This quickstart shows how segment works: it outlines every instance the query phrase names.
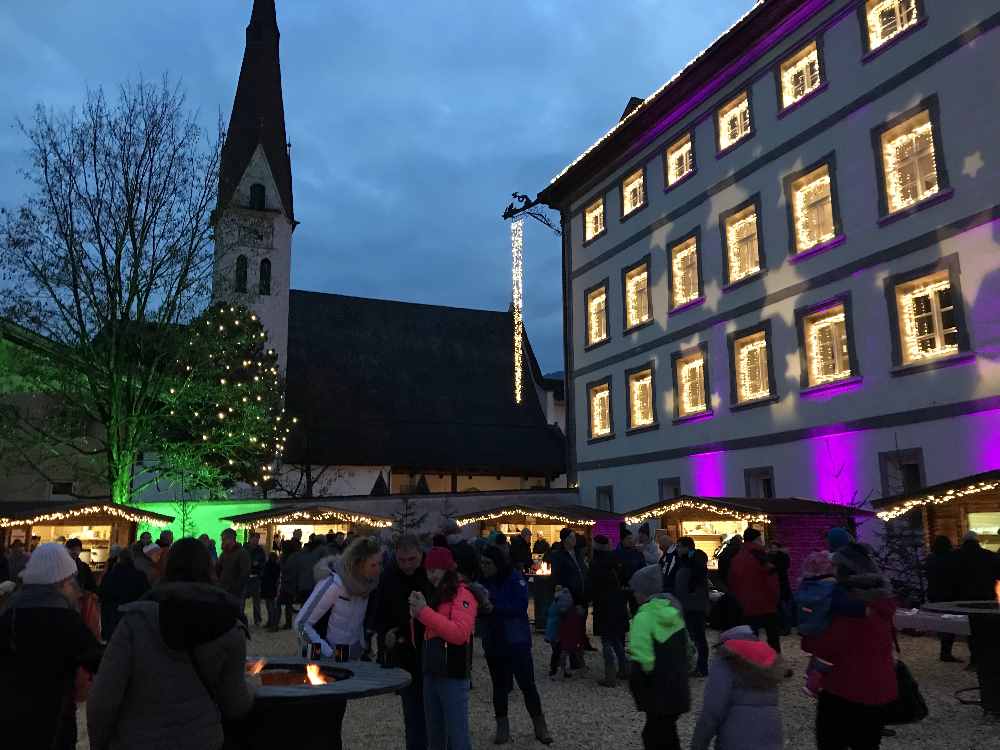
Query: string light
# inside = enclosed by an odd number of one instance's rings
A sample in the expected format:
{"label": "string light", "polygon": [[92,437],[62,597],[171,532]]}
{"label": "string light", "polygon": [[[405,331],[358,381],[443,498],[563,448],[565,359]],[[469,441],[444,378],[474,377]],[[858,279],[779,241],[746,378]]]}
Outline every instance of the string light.
{"label": "string light", "polygon": [[707,410],[706,396],[704,386],[704,359],[701,353],[679,361],[679,383],[681,394],[681,402],[679,410],[679,416],[687,416],[702,412]]}
{"label": "string light", "polygon": [[713,513],[749,523],[769,523],[770,519],[766,514],[745,512],[730,507],[724,504],[712,502],[705,499],[698,500],[685,498],[672,501],[646,510],[639,514],[626,516],[625,521],[630,524],[640,524],[651,518],[662,516],[679,510],[686,509],[704,511]]}
{"label": "string light", "polygon": [[649,319],[648,280],[648,266],[644,263],[627,273],[625,281],[626,293],[627,325],[630,328],[645,322]]}
{"label": "string light", "polygon": [[883,149],[889,210],[894,213],[938,192],[938,182],[932,128],[928,113],[924,111],[883,135]]}
{"label": "string light", "polygon": [[832,213],[831,184],[827,167],[823,166],[797,183],[793,188],[795,215],[796,244],[800,252],[832,239],[835,235]]}
{"label": "string light", "polygon": [[585,238],[587,242],[603,232],[605,227],[604,218],[604,202],[602,197],[590,205],[585,211]]}
{"label": "string light", "polygon": [[523,345],[523,219],[516,219],[511,225],[512,259],[512,296],[513,318],[513,342],[514,394],[515,402],[521,404],[523,397],[522,349]]}
{"label": "string light", "polygon": [[914,509],[926,506],[942,505],[964,497],[973,496],[1000,489],[1000,479],[994,480],[984,480],[970,484],[960,489],[950,489],[941,494],[929,494],[909,499],[876,513],[877,517],[883,521],[888,521],[903,515]]}
{"label": "string light", "polygon": [[592,428],[592,437],[600,437],[608,435],[611,431],[610,416],[610,388],[605,384],[593,387],[591,394]]}
{"label": "string light", "polygon": [[757,248],[757,216],[754,208],[749,208],[743,216],[731,218],[726,229],[730,282],[734,282],[746,277],[760,270]]}
{"label": "string light", "polygon": [[[940,331],[940,305],[936,302],[940,293],[950,290],[950,280],[946,273],[942,276],[936,275],[913,286],[899,294],[903,325],[903,341],[906,352],[906,360],[910,362],[952,354],[958,351],[958,342],[948,344],[944,336],[952,330]],[[921,330],[917,317],[923,318],[925,325],[929,323],[929,329]]]}
{"label": "string light", "polygon": [[767,343],[765,333],[761,332],[740,340],[736,344],[738,351],[738,371],[740,375],[738,382],[740,403],[770,396],[766,353]]}
{"label": "string light", "polygon": [[607,295],[605,286],[591,292],[588,301],[588,345],[600,342],[607,338],[607,312],[606,303]]}
{"label": "string light", "polygon": [[876,49],[897,35],[917,22],[918,18],[916,4],[916,0],[884,0],[873,4],[867,13],[867,22],[869,34],[869,43],[872,50]]}
{"label": "string light", "polygon": [[460,526],[485,522],[511,517],[527,516],[559,523],[565,526],[572,525],[594,525],[598,521],[593,519],[571,519],[567,516],[549,513],[519,506],[489,511],[479,515],[459,517],[454,520]]}
{"label": "string light", "polygon": [[847,355],[845,314],[843,306],[839,305],[834,308],[817,314],[806,321],[809,337],[807,350],[809,371],[809,381],[811,385],[819,385],[839,380],[851,376],[851,370]]}
{"label": "string light", "polygon": [[781,74],[783,106],[787,107],[797,102],[820,86],[820,81],[818,52],[815,41],[807,46],[801,54],[782,66]]}
{"label": "string light", "polygon": [[672,255],[672,264],[674,287],[673,293],[675,306],[680,306],[698,298],[697,247],[697,239],[693,237],[674,249]]}
{"label": "string light", "polygon": [[748,135],[750,130],[750,119],[749,100],[745,91],[719,111],[719,132],[720,150],[724,150],[738,142]]}
{"label": "string light", "polygon": [[637,427],[648,426],[654,423],[652,389],[652,371],[647,370],[630,376],[629,380],[631,409],[631,427]]}
{"label": "string light", "polygon": [[693,171],[694,165],[691,135],[687,134],[670,146],[667,153],[668,173],[668,185],[672,185],[688,174]]}
{"label": "string light", "polygon": [[77,520],[84,516],[102,515],[132,523],[143,523],[158,527],[164,527],[173,522],[174,517],[132,509],[120,505],[108,503],[97,504],[55,512],[49,512],[23,518],[14,518],[0,517],[0,528],[42,525]]}
{"label": "string light", "polygon": [[267,514],[261,515],[252,520],[233,521],[233,527],[239,530],[257,528],[264,525],[273,525],[277,526],[308,521],[316,522],[335,521],[348,524],[383,529],[392,527],[393,523],[392,519],[353,513],[337,509],[324,508],[298,510],[278,515]]}
{"label": "string light", "polygon": [[627,215],[641,207],[645,203],[644,180],[644,173],[641,168],[623,181],[622,187],[623,193],[623,215]]}

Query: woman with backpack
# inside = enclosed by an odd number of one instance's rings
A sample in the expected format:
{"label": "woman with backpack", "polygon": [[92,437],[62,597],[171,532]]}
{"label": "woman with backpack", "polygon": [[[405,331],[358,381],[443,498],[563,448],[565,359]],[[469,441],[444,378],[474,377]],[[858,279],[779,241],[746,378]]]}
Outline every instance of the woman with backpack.
{"label": "woman with backpack", "polygon": [[434,587],[430,604],[421,591],[412,592],[409,599],[411,615],[425,627],[423,652],[424,700],[429,750],[471,750],[469,727],[469,695],[473,647],[472,638],[478,609],[477,600],[467,586],[459,580],[454,557],[448,548],[434,547],[425,555],[424,565],[429,583]]}

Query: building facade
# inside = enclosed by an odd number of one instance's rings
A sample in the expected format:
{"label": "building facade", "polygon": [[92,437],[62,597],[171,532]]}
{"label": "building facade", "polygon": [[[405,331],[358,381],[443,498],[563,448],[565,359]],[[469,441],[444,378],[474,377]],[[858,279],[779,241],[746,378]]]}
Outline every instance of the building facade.
{"label": "building facade", "polygon": [[654,95],[627,108],[622,120],[551,182],[538,198],[562,213],[567,423],[571,475],[580,485],[581,501],[621,512],[678,495],[812,498],[853,505],[1000,467],[1000,141],[996,136],[1000,107],[1000,13],[990,0],[763,0]]}

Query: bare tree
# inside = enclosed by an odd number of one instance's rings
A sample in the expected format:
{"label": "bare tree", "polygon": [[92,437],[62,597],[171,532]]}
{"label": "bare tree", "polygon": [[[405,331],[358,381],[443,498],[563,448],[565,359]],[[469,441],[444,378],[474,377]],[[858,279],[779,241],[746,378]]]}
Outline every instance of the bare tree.
{"label": "bare tree", "polygon": [[[204,307],[210,293],[213,256],[210,218],[216,202],[221,132],[206,133],[186,106],[184,92],[165,78],[157,84],[140,81],[120,86],[116,101],[109,101],[102,89],[88,91],[82,109],[60,114],[38,106],[30,123],[17,123],[28,142],[29,165],[23,172],[32,190],[19,208],[4,211],[0,223],[0,273],[6,289],[0,304],[0,316],[45,341],[45,358],[59,377],[35,380],[33,387],[92,425],[98,425],[89,449],[99,454],[107,486],[115,502],[129,501],[140,489],[133,484],[134,462],[165,406],[161,398],[170,363],[175,362],[183,336],[180,327]],[[58,434],[57,425],[16,418],[11,439],[72,444],[72,438]]]}

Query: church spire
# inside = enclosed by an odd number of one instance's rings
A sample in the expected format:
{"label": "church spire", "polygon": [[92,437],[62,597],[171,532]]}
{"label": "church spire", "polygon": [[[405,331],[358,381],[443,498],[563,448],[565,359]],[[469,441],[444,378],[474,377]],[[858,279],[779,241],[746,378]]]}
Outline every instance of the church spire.
{"label": "church spire", "polygon": [[246,45],[238,84],[221,159],[219,194],[220,208],[230,203],[258,145],[262,146],[278,190],[282,205],[289,220],[294,222],[292,192],[291,168],[285,127],[279,55],[279,32],[276,19],[275,0],[254,0],[250,22],[246,30]]}

